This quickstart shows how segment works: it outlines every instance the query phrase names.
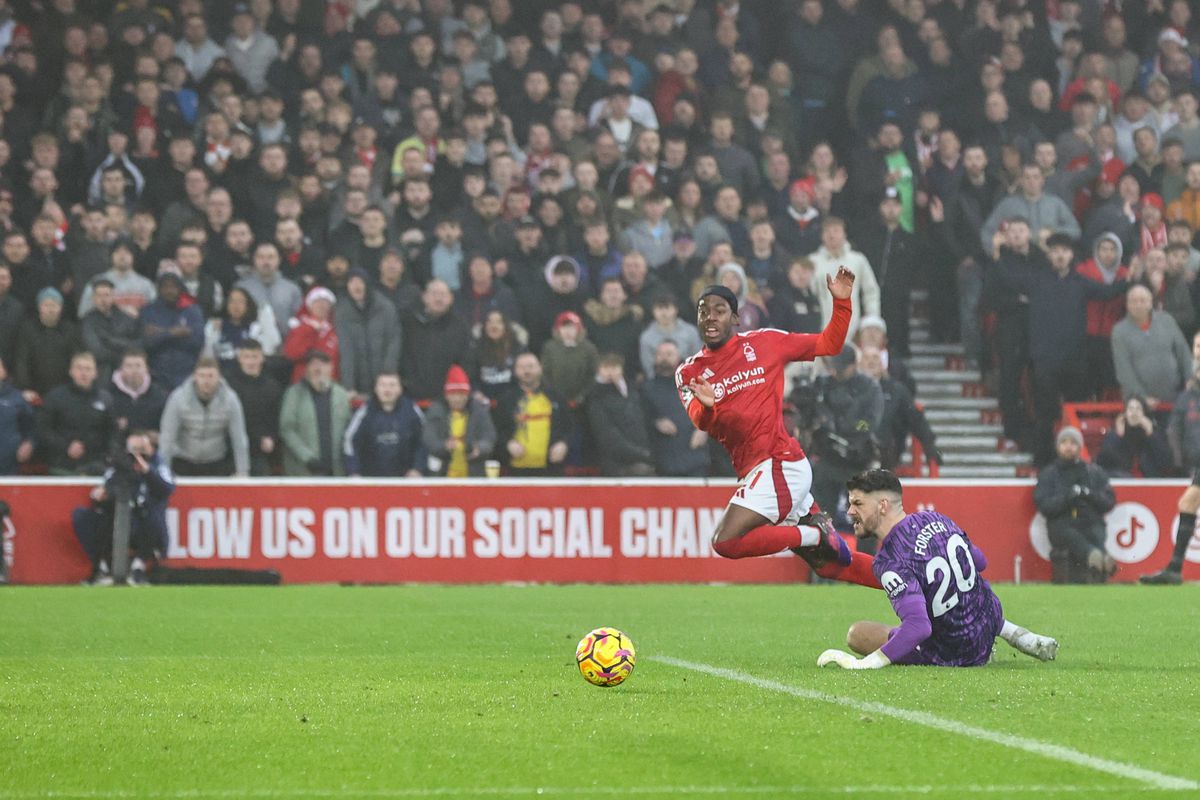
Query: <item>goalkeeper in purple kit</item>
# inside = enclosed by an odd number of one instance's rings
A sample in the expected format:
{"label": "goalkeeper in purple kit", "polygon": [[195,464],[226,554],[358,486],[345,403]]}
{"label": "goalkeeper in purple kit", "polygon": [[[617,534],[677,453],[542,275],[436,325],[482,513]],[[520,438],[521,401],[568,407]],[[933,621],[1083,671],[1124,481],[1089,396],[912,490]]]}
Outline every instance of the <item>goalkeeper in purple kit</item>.
{"label": "goalkeeper in purple kit", "polygon": [[891,665],[976,666],[988,663],[997,636],[1022,652],[1043,661],[1055,659],[1058,644],[1054,639],[1033,633],[1004,619],[1000,601],[982,575],[987,565],[985,556],[950,518],[933,511],[906,513],[903,507],[901,483],[891,471],[876,469],[860,473],[847,481],[850,517],[859,538],[877,538],[881,541],[872,566],[901,621],[899,628],[868,620],[854,623],[847,634],[847,644],[863,658],[835,649],[827,650],[818,658],[818,667],[832,663],[847,669],[869,669]]}

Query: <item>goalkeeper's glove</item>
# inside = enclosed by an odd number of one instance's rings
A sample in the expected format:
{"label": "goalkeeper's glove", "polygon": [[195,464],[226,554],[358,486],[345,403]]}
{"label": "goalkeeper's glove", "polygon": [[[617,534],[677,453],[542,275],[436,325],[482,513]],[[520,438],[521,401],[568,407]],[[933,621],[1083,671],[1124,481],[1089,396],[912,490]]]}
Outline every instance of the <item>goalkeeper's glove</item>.
{"label": "goalkeeper's glove", "polygon": [[821,654],[817,661],[818,667],[823,667],[831,663],[848,670],[876,669],[887,666],[892,662],[883,654],[881,650],[877,650],[862,658],[858,658],[846,652],[836,649],[828,649]]}

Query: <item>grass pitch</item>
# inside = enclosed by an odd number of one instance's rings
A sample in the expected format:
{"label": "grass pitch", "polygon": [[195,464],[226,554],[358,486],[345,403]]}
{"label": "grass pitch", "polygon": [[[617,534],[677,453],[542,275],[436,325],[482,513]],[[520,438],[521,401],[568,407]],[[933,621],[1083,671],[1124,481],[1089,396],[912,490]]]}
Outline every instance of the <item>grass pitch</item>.
{"label": "grass pitch", "polygon": [[[673,658],[725,668],[779,684],[931,715],[1200,783],[1195,751],[1200,710],[1200,587],[997,587],[1010,619],[1061,639],[1059,661],[1042,665],[998,643],[998,661],[980,669],[891,668],[866,674],[816,669],[815,658],[826,647],[841,646],[845,630],[856,618],[893,619],[883,594],[845,586],[709,586],[152,588],[148,589],[18,588],[0,592],[0,798],[241,798],[830,796],[927,797],[1121,797],[1151,793],[1195,797],[1200,791],[1165,792],[1151,780],[1108,772],[887,716],[681,668],[656,658]],[[639,660],[631,679],[617,689],[592,688],[577,674],[573,656],[577,639],[597,625],[617,626],[634,638]]]}

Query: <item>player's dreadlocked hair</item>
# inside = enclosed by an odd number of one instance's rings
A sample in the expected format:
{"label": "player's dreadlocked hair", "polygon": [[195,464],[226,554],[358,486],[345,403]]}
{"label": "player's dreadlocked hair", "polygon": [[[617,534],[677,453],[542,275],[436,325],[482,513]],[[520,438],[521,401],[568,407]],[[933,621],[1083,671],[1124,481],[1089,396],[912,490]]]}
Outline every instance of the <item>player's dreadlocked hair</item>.
{"label": "player's dreadlocked hair", "polygon": [[900,481],[894,473],[885,469],[869,469],[856,474],[846,482],[847,491],[857,490],[867,494],[879,491],[886,491],[902,497],[902,487]]}

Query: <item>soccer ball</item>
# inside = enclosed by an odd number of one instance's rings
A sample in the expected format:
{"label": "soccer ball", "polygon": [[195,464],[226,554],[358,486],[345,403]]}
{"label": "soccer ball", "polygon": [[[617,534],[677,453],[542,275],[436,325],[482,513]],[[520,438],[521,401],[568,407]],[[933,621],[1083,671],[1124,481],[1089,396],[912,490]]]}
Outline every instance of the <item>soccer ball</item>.
{"label": "soccer ball", "polygon": [[590,632],[580,641],[576,653],[577,665],[584,679],[595,686],[610,687],[622,683],[633,671],[636,659],[634,646],[630,638],[617,629],[609,627],[601,627]]}

